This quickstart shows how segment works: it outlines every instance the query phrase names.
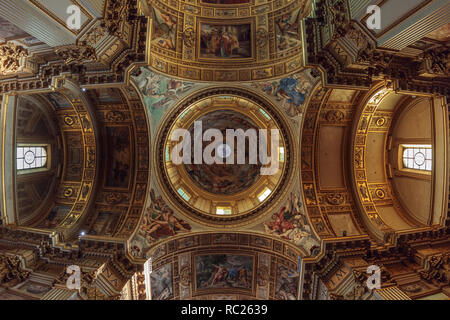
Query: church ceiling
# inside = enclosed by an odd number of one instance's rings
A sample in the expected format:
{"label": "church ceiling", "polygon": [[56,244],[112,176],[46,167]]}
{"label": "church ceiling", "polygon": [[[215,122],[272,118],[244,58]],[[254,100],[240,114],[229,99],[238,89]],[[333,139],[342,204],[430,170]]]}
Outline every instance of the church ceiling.
{"label": "church ceiling", "polygon": [[300,70],[303,64],[301,57],[302,43],[301,19],[309,14],[312,5],[309,0],[295,1],[281,0],[258,4],[251,0],[232,6],[228,3],[220,1],[165,1],[150,1],[147,13],[152,20],[151,45],[151,65],[155,70],[171,76],[200,81],[247,81],[274,78]]}
{"label": "church ceiling", "polygon": [[[182,299],[203,299],[207,297],[211,299],[264,299],[296,300],[299,296],[300,270],[301,261],[297,258],[299,253],[295,247],[262,235],[235,233],[208,233],[182,237],[157,247],[152,251],[153,265],[156,271],[152,273],[151,295],[153,300]],[[226,278],[223,272],[215,273],[216,268],[232,274]],[[180,275],[171,279],[171,274]]]}
{"label": "church ceiling", "polygon": [[[172,188],[171,194],[176,198],[180,198],[176,191],[180,188],[186,192],[190,198],[187,205],[182,201],[184,208],[193,209],[202,220],[217,228],[224,221],[224,228],[227,224],[240,223],[254,215],[274,199],[279,192],[280,181],[288,182],[292,175],[292,168],[296,160],[290,154],[295,152],[292,140],[281,117],[275,113],[275,109],[257,97],[238,89],[211,88],[189,96],[185,103],[176,106],[167,118],[169,122],[164,124],[156,140],[163,142],[156,146],[155,165],[159,166],[158,172],[164,172],[159,181],[162,186],[169,184]],[[226,129],[247,129],[253,125],[259,130],[267,130],[265,138],[255,130],[254,141],[249,142],[245,147],[244,164],[237,164],[237,151],[241,147],[235,144],[234,150],[229,150],[230,156],[236,159],[221,158],[220,162],[231,160],[236,164],[208,165],[204,154],[198,166],[192,160],[179,166],[173,162],[175,143],[170,140],[175,130],[185,127],[187,131],[191,130],[193,122],[203,119],[202,130],[210,128],[221,130],[222,137],[216,143],[222,143],[226,146],[230,147],[226,139]],[[285,160],[276,162],[271,157],[269,165],[261,165],[260,158],[254,157],[255,166],[252,170],[250,152],[256,155],[258,151],[250,149],[249,143],[260,144],[263,139],[267,139],[266,153],[270,151],[268,144],[278,144],[283,150]],[[229,208],[232,212],[230,217],[218,217],[216,210],[221,207]],[[242,170],[240,175],[228,175],[228,181],[226,171],[219,173],[208,170]],[[258,198],[264,191],[264,187],[269,188],[271,193],[265,201],[261,202]],[[218,190],[225,185],[241,188],[234,191],[230,188],[225,192]],[[203,132],[192,132],[191,139],[197,139]],[[204,141],[202,148],[206,151],[210,142]],[[277,130],[278,136],[270,137],[272,130]],[[273,167],[274,172],[264,173]],[[198,179],[204,184],[198,187]],[[226,122],[220,122],[219,118],[226,120]],[[215,123],[207,123],[213,119]],[[210,180],[211,186],[206,185]],[[195,155],[193,149],[190,154]]]}
{"label": "church ceiling", "polygon": [[[234,86],[229,89],[210,89],[202,82],[177,80],[161,74],[148,68],[141,68],[132,72],[132,78],[140,90],[147,109],[152,135],[154,159],[149,203],[137,232],[130,243],[130,252],[137,259],[147,256],[150,249],[158,243],[164,242],[172,236],[180,236],[184,234],[234,226],[239,226],[244,231],[256,231],[262,234],[268,234],[298,246],[303,256],[316,256],[320,251],[320,242],[312,229],[305,213],[298,182],[298,171],[290,169],[296,162],[297,133],[300,129],[304,108],[318,79],[308,68],[293,75],[278,79]],[[222,179],[223,174],[200,170],[198,165],[180,166],[180,173],[167,175],[167,141],[174,124],[191,130],[193,122],[198,119],[211,120],[215,128],[223,121],[224,129],[244,126],[262,128],[263,123],[272,123],[280,127],[284,135],[285,163],[289,165],[284,171],[287,176],[278,182],[263,183],[251,182],[262,178],[259,174],[252,176],[247,166],[236,165],[236,170],[244,170],[247,177],[244,181],[240,175],[242,186],[233,182],[233,188],[241,188],[229,194],[225,194],[213,185],[205,185],[205,183],[217,183],[218,176]],[[256,206],[247,200],[247,204],[236,205],[235,201],[239,199],[251,199],[251,194],[255,197],[255,187],[269,185],[274,184],[271,196],[261,205]],[[231,216],[218,216],[215,211],[217,206],[235,208]],[[178,192],[180,188],[198,201],[187,200]],[[195,182],[195,174],[208,175],[209,179],[201,179],[201,185]],[[166,219],[172,219],[175,227],[167,228],[161,223]],[[215,205],[201,205],[204,201],[215,202]],[[206,131],[209,121],[202,121]],[[171,99],[176,95],[181,104]],[[279,195],[278,188],[286,190]],[[267,109],[261,114],[260,108]],[[233,125],[233,117],[237,123]],[[253,203],[260,202],[256,198]],[[245,227],[249,222],[251,227]]]}
{"label": "church ceiling", "polygon": [[[364,1],[333,0],[66,0],[46,9],[47,1],[10,1],[0,4],[0,101],[1,105],[0,172],[0,299],[141,299],[164,300],[199,299],[265,300],[332,299],[419,298],[448,290],[448,225],[448,92],[448,24],[424,31],[421,38],[413,34],[418,22],[407,15],[392,25],[412,24],[402,41],[386,41],[403,49],[398,51],[378,46],[380,41],[365,25]],[[413,142],[431,144],[433,169],[425,178],[416,172],[401,172],[400,146],[408,139],[396,134],[398,128],[418,135]],[[49,165],[27,175],[17,171],[17,146],[44,143],[49,156]],[[226,162],[238,147],[219,140],[231,129],[257,133],[242,155],[246,162],[205,164],[205,150],[214,143],[209,155]],[[66,3],[82,3],[82,28],[73,32],[59,16]],[[380,265],[384,288],[375,291],[366,290],[367,266]],[[66,266],[80,266],[81,284],[77,291],[68,290]],[[177,164],[178,140],[172,138],[181,129],[192,153]],[[201,122],[201,134],[214,129],[211,140],[199,142],[203,162],[196,161],[197,124]],[[263,162],[250,147],[251,142],[272,155],[270,164]],[[398,180],[415,179],[425,181],[420,189]],[[262,173],[276,159],[277,167],[273,174]],[[268,130],[267,143],[261,147],[261,131]],[[30,105],[38,106],[45,116],[33,111]],[[417,13],[428,10],[426,5],[417,7]],[[412,120],[402,123],[404,114]],[[392,30],[383,30],[386,39]],[[425,138],[422,128],[430,129]]]}

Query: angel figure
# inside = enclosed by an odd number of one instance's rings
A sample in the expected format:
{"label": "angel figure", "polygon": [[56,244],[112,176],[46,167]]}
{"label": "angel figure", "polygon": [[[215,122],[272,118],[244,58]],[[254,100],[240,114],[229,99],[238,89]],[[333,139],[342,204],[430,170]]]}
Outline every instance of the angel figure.
{"label": "angel figure", "polygon": [[177,25],[176,20],[169,15],[165,14],[154,8],[153,10],[154,14],[154,37],[153,41],[163,48],[171,50],[175,50],[176,36],[176,31]]}

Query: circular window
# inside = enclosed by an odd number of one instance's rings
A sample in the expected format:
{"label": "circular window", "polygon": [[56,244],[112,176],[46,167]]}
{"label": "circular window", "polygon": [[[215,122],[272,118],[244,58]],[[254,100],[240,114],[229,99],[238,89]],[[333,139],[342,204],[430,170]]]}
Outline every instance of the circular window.
{"label": "circular window", "polygon": [[420,166],[424,165],[425,161],[425,155],[421,152],[417,152],[414,157],[414,161],[416,165]]}
{"label": "circular window", "polygon": [[30,165],[35,161],[35,156],[34,152],[30,151],[27,151],[24,156],[24,159],[27,164]]}
{"label": "circular window", "polygon": [[213,226],[229,226],[250,222],[266,209],[274,205],[281,194],[281,185],[292,181],[293,162],[291,137],[286,125],[276,110],[269,102],[239,89],[211,89],[206,92],[195,94],[174,109],[158,134],[157,160],[161,168],[157,170],[161,188],[166,195],[169,202],[198,222]]}

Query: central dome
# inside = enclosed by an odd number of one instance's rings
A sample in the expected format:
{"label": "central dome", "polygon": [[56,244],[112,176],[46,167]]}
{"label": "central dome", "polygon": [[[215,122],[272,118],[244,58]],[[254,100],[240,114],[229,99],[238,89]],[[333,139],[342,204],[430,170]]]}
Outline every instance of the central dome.
{"label": "central dome", "polygon": [[[231,195],[245,191],[249,187],[253,185],[260,177],[260,161],[256,164],[249,164],[249,148],[245,148],[245,164],[237,164],[236,156],[238,152],[238,148],[236,143],[233,149],[225,142],[219,145],[213,152],[213,153],[223,159],[224,164],[208,164],[204,163],[200,164],[194,164],[194,157],[192,152],[192,164],[185,164],[185,168],[188,174],[195,184],[206,191],[214,194],[225,195]],[[250,129],[258,133],[258,126],[248,117],[241,113],[231,110],[217,110],[204,115],[195,121],[202,123],[203,132],[212,129],[216,129],[222,132],[223,137],[226,137],[226,129],[242,129],[244,132]],[[194,124],[189,129],[191,136],[193,147],[195,138],[194,131]],[[228,157],[234,157],[233,165],[226,163]],[[203,141],[203,150],[211,143],[208,141]],[[248,139],[246,139],[246,146],[248,146]]]}
{"label": "central dome", "polygon": [[290,158],[292,145],[288,129],[275,107],[268,101],[250,92],[235,88],[213,88],[195,93],[184,100],[169,113],[156,138],[158,142],[155,161],[161,166],[157,171],[157,176],[169,202],[181,211],[198,222],[213,226],[225,227],[243,223],[248,221],[266,208],[275,204],[275,200],[280,197],[280,184],[291,183],[292,169],[296,162]]}

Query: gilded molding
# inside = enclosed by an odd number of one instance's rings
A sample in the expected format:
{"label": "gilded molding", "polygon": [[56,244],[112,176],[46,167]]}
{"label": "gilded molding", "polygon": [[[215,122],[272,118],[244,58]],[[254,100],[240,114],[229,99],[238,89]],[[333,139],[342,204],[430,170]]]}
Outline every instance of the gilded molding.
{"label": "gilded molding", "polygon": [[24,58],[28,56],[28,51],[21,46],[11,43],[7,43],[0,46],[0,76],[6,76],[20,71],[24,64]]}

